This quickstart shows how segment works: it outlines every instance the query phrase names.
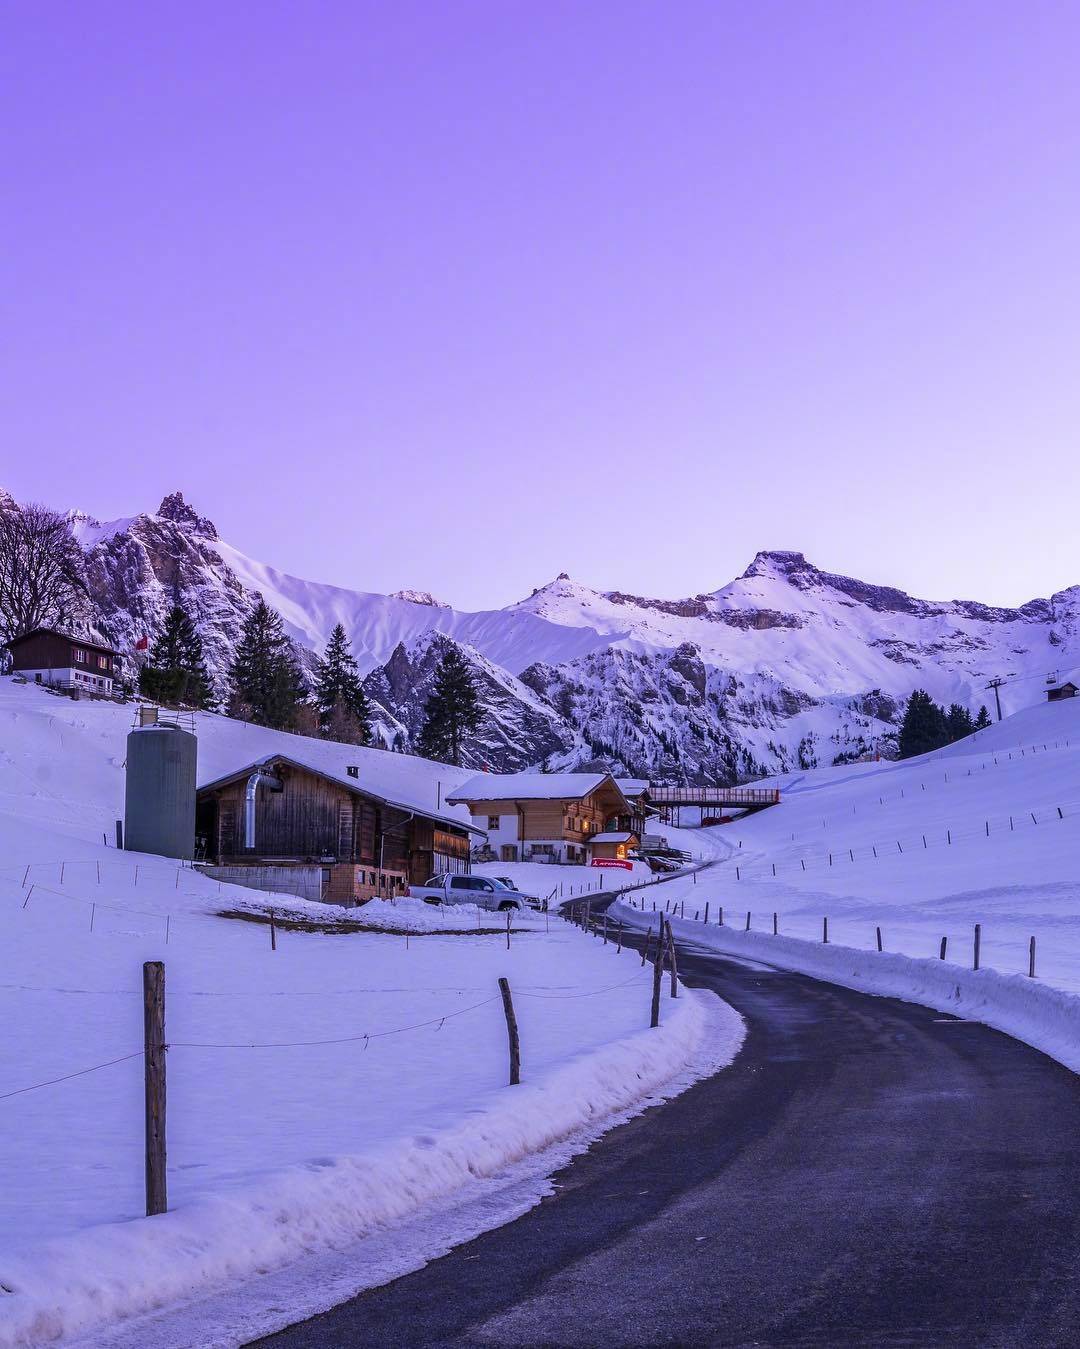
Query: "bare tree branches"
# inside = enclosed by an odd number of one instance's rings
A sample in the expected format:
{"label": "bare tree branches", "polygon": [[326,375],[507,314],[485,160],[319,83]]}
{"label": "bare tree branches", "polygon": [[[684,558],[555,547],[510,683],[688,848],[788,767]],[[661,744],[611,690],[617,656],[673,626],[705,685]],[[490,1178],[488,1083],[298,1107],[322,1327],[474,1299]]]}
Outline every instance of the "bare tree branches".
{"label": "bare tree branches", "polygon": [[86,594],[82,554],[64,518],[41,504],[0,510],[0,640],[6,640],[43,626],[62,626],[69,622]]}

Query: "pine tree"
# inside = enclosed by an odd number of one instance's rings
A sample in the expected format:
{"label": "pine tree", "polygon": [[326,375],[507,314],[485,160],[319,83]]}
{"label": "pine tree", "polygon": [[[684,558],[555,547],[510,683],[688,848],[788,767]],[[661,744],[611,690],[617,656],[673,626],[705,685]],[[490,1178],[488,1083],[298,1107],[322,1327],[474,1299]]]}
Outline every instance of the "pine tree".
{"label": "pine tree", "polygon": [[975,729],[973,720],[968,709],[954,702],[949,708],[945,719],[949,744],[961,739],[971,734]]}
{"label": "pine tree", "polygon": [[973,729],[977,731],[989,728],[991,724],[990,716],[986,705],[981,705],[973,726]]}
{"label": "pine tree", "polygon": [[899,737],[898,757],[904,759],[928,752],[941,747],[948,742],[947,718],[942,708],[936,705],[924,690],[914,690],[909,699]]}
{"label": "pine tree", "polygon": [[419,753],[428,758],[459,765],[464,739],[479,727],[483,714],[474,682],[468,666],[457,647],[448,642],[434,678],[433,689],[425,704],[425,721],[417,742]]}
{"label": "pine tree", "polygon": [[315,681],[315,700],[318,708],[320,729],[332,739],[365,746],[370,740],[370,704],[361,682],[356,662],[351,652],[351,645],[342,624],[338,623],[333,630],[319,665]]}
{"label": "pine tree", "polygon": [[280,616],[260,599],[245,622],[230,671],[233,691],[229,712],[257,724],[279,729],[291,729],[304,702],[304,692],[300,670],[292,645],[284,633]]}
{"label": "pine tree", "polygon": [[211,684],[204,661],[201,641],[193,622],[181,604],[176,601],[170,611],[160,632],[156,638],[147,663],[140,672],[139,681],[142,695],[170,706],[185,706],[203,709],[210,707],[213,701]]}

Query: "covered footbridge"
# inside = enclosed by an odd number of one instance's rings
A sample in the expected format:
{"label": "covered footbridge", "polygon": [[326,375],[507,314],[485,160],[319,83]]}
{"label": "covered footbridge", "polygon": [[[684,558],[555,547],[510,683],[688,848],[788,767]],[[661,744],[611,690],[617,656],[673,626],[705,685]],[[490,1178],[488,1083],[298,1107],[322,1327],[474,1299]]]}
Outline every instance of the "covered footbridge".
{"label": "covered footbridge", "polygon": [[644,799],[646,805],[655,809],[667,822],[678,826],[680,822],[681,808],[685,806],[699,808],[704,814],[711,812],[722,814],[725,809],[749,813],[758,811],[780,803],[781,794],[779,789],[748,786],[666,786],[650,784]]}

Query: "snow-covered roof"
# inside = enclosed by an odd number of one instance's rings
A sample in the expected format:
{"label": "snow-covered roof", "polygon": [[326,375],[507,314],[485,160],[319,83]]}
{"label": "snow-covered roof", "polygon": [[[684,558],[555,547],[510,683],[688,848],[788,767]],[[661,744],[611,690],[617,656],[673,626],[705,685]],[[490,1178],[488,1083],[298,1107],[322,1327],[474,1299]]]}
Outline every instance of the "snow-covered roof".
{"label": "snow-covered roof", "polygon": [[630,831],[609,831],[594,835],[587,841],[590,845],[598,843],[627,843],[638,836]]}
{"label": "snow-covered roof", "polygon": [[629,799],[640,796],[649,786],[649,779],[625,778],[619,778],[615,780],[617,785],[625,797]]}
{"label": "snow-covered roof", "polygon": [[610,783],[621,797],[622,793],[609,773],[595,773],[527,773],[505,774],[483,773],[469,779],[448,793],[446,799],[450,802],[497,800],[535,800],[582,799],[605,783]]}
{"label": "snow-covered roof", "polygon": [[[462,770],[413,756],[291,735],[276,735],[281,747],[275,750],[272,740],[255,760],[229,763],[217,758],[211,767],[212,777],[199,782],[199,791],[216,787],[250,772],[269,761],[286,762],[319,774],[352,792],[376,798],[391,806],[420,814],[427,818],[482,834],[473,824],[467,810],[447,801],[447,791],[462,775]],[[358,769],[355,776],[348,772],[350,766]]]}

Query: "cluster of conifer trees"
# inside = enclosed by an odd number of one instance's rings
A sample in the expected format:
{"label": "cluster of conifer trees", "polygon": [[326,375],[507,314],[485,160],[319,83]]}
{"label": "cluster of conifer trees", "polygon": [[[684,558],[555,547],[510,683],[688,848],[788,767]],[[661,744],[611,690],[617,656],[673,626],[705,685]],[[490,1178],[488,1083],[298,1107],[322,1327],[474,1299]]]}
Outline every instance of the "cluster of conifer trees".
{"label": "cluster of conifer trees", "polygon": [[[255,724],[360,745],[370,743],[372,711],[347,634],[341,622],[334,627],[321,658],[316,658],[310,690],[306,686],[297,650],[284,631],[281,616],[260,597],[246,619],[228,672],[229,692],[224,705],[228,714]],[[192,619],[177,597],[155,639],[139,677],[142,695],[169,706],[211,710],[219,704],[206,667],[201,639]],[[454,643],[447,643],[425,705],[425,719],[417,741],[417,751],[426,757],[460,765],[466,738],[478,728],[483,712],[469,667]]]}
{"label": "cluster of conifer trees", "polygon": [[952,743],[991,725],[987,706],[981,706],[977,717],[973,719],[967,708],[954,702],[947,710],[942,706],[935,704],[927,692],[917,688],[909,698],[899,736],[898,757],[904,759],[919,755]]}

